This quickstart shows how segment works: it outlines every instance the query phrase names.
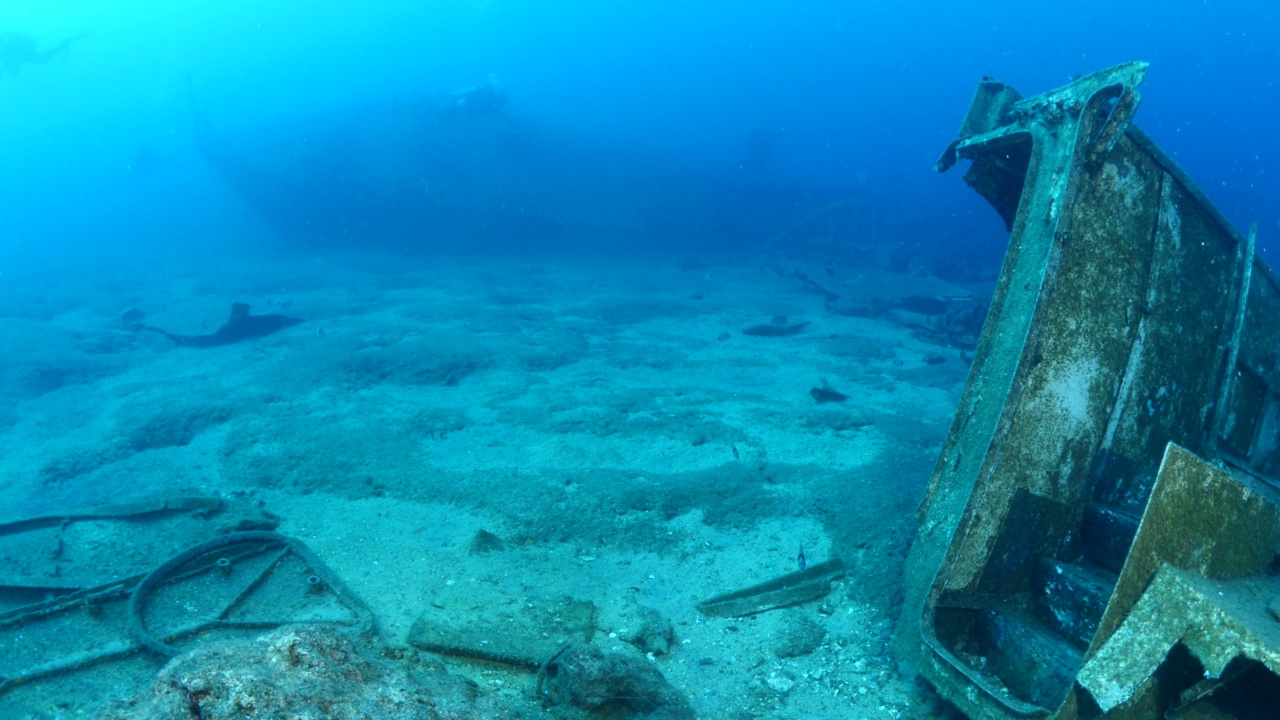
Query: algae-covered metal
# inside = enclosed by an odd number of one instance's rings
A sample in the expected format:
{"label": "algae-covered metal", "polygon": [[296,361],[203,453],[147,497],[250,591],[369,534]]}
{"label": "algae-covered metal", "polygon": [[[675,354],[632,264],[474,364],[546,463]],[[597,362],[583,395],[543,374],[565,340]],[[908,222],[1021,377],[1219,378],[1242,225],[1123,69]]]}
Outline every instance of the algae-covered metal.
{"label": "algae-covered metal", "polygon": [[[1148,528],[1151,490],[1171,442],[1206,460],[1230,464],[1232,481],[1263,498],[1274,498],[1280,427],[1280,282],[1253,253],[1253,241],[1234,230],[1180,169],[1132,124],[1147,64],[1131,63],[1086,76],[1056,90],[1026,100],[1001,82],[982,81],[960,131],[939,162],[939,170],[971,160],[965,180],[990,202],[1011,229],[1010,244],[966,388],[919,512],[920,529],[908,562],[907,597],[898,629],[897,650],[972,717],[1096,717],[1104,712],[1077,678],[1083,664],[1097,677],[1107,672],[1092,655],[1122,620],[1118,578],[1142,591],[1159,565],[1131,570],[1126,564],[1139,523]],[[1203,533],[1201,552],[1214,553],[1241,540],[1225,531]],[[1192,502],[1188,513],[1162,522],[1198,524]]]}
{"label": "algae-covered metal", "polygon": [[[1273,605],[1280,597],[1280,577],[1269,571],[1280,537],[1280,514],[1273,500],[1237,481],[1230,473],[1214,468],[1183,448],[1170,444],[1128,558],[1087,659],[1076,679],[1101,709],[1117,717],[1150,717],[1149,708],[1164,691],[1158,671],[1172,653],[1181,653],[1183,668],[1198,664],[1196,681],[1212,680],[1252,671],[1251,683],[1267,688],[1267,680],[1255,674],[1263,668],[1273,676],[1269,685],[1273,699],[1280,687],[1274,676],[1280,671],[1280,617]],[[1193,692],[1178,701],[1190,709],[1212,692]],[[1203,690],[1218,689],[1207,683]]]}

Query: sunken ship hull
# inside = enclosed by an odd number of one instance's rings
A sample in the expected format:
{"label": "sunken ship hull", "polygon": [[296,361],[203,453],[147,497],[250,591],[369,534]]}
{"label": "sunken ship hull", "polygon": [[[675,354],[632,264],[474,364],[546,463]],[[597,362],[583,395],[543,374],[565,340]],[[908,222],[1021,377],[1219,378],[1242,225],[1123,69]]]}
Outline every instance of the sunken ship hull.
{"label": "sunken ship hull", "polygon": [[943,154],[939,170],[970,160],[965,180],[994,207],[1012,230],[1008,251],[963,397],[917,516],[920,526],[907,563],[906,594],[896,636],[896,651],[970,718],[1113,719],[1274,717],[1280,680],[1280,426],[1280,278],[1255,252],[1256,234],[1236,232],[1174,161],[1132,123],[1147,65],[1133,62],[1090,75],[1030,99],[989,78],[980,84],[958,138]]}
{"label": "sunken ship hull", "polygon": [[307,245],[475,251],[553,248],[577,250],[603,246],[610,250],[721,247],[728,241],[752,248],[839,194],[829,190],[780,186],[747,169],[700,173],[654,149],[575,136],[500,113],[465,118],[442,110],[439,102],[429,98],[372,104],[332,111],[233,132],[221,132],[204,116],[197,122],[201,155],[285,242]]}

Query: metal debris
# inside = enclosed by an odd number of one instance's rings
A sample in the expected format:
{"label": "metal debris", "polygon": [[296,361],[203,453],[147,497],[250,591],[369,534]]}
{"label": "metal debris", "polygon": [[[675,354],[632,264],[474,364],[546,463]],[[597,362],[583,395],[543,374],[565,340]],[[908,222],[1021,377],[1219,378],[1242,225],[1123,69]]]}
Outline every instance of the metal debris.
{"label": "metal debris", "polygon": [[700,603],[697,607],[703,614],[719,617],[742,617],[774,609],[786,607],[825,597],[831,591],[831,582],[845,575],[843,563],[837,557],[825,562],[810,566],[803,570],[737,591],[716,596]]}
{"label": "metal debris", "polygon": [[[896,633],[895,650],[972,718],[1096,717],[1095,703],[1116,718],[1156,717],[1172,711],[1202,678],[1153,680],[1152,664],[1198,662],[1169,655],[1167,633],[1145,654],[1125,642],[1117,629],[1142,627],[1141,607],[1185,608],[1192,591],[1208,582],[1261,578],[1276,551],[1275,509],[1280,487],[1280,280],[1254,253],[1254,242],[1233,229],[1176,164],[1132,124],[1147,64],[1129,63],[1096,73],[1031,99],[990,78],[980,84],[960,132],[938,162],[939,171],[970,160],[965,180],[990,202],[1012,231],[1009,247],[963,396],[918,514],[920,529],[908,560],[906,600]],[[1276,644],[1243,647],[1227,627],[1251,627],[1225,588],[1221,596],[1201,592],[1204,616],[1223,620],[1203,627],[1197,657],[1273,658]],[[1190,460],[1215,464],[1213,494],[1203,482],[1163,498],[1153,487],[1177,488]],[[1216,504],[1208,498],[1249,497],[1251,511],[1238,503]],[[1163,682],[1158,695],[1139,692],[1143,682]],[[1205,661],[1204,673],[1225,672],[1222,663]],[[1118,659],[1141,655],[1141,668]]]}

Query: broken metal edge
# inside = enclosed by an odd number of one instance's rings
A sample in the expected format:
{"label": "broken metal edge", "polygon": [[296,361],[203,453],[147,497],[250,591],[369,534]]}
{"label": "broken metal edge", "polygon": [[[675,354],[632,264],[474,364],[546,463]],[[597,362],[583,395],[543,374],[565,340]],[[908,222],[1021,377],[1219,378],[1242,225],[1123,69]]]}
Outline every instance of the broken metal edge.
{"label": "broken metal edge", "polygon": [[70,509],[62,513],[21,518],[0,523],[0,536],[19,533],[42,528],[62,525],[71,522],[94,520],[122,519],[166,512],[188,512],[193,511],[214,513],[222,509],[223,501],[218,497],[195,496],[166,496],[135,502]]}
{"label": "broken metal edge", "polygon": [[[487,651],[468,646],[438,643],[411,639],[410,644],[419,649],[437,654],[516,667],[529,671],[538,670],[551,660],[540,663],[511,654]],[[562,648],[556,655],[563,652]]]}
{"label": "broken metal edge", "polygon": [[[1059,209],[1070,206],[1078,188],[1070,181],[1080,170],[1103,160],[1122,136],[1146,153],[1239,248],[1245,244],[1241,235],[1165,153],[1129,122],[1139,99],[1133,88],[1145,77],[1147,63],[1131,63],[1097,73],[1058,89],[1022,101],[1011,88],[987,79],[980,85],[958,138],[948,146],[936,168],[942,172],[960,160],[993,154],[1004,144],[1021,136],[1031,143],[1032,167],[1037,166],[1038,140],[1057,136],[1063,120],[1077,126],[1069,141],[1071,163],[1036,188],[1037,197],[1050,200],[1029,209],[1026,197],[1017,198],[1016,218],[1005,218],[1012,232],[1010,241],[1015,244],[1033,226],[1037,232],[1070,220],[1059,216]],[[1012,697],[1000,685],[946,650],[932,632],[933,612],[937,606],[941,585],[951,569],[950,554],[979,479],[980,470],[970,467],[957,474],[961,459],[951,449],[954,436],[976,417],[968,395],[1001,393],[1000,377],[983,379],[984,371],[995,370],[976,363],[951,430],[917,515],[921,525],[907,567],[907,593],[894,644],[900,656],[916,665],[945,696],[980,718],[1043,717],[1051,713],[1047,708]],[[1245,278],[1252,268],[1278,288],[1275,275],[1265,264],[1246,253]],[[992,444],[1000,441],[998,424],[982,435]],[[991,327],[983,333],[983,344],[991,343]],[[1033,176],[1027,173],[1023,182],[1030,184]],[[1010,253],[1023,250],[1012,246]]]}
{"label": "broken metal edge", "polygon": [[[273,532],[251,531],[230,533],[191,547],[158,566],[145,576],[133,589],[128,600],[126,624],[130,635],[143,648],[166,659],[181,654],[181,650],[169,644],[168,639],[153,635],[145,624],[145,611],[152,592],[172,578],[177,570],[197,559],[221,549],[244,544],[261,544],[282,545],[286,552],[295,554],[353,616],[351,622],[333,623],[349,626],[359,635],[371,635],[377,632],[375,617],[363,600],[351,590],[341,578],[298,538]],[[227,628],[236,625],[219,619]],[[256,582],[249,587],[250,592],[257,586]],[[232,606],[239,603],[242,598],[237,598]],[[265,626],[285,624],[272,622]],[[274,562],[266,571],[274,567]]]}
{"label": "broken metal edge", "polygon": [[[1052,174],[1051,187],[1041,193],[1062,204],[1049,206],[1048,216],[1035,220],[1056,226],[1060,207],[1068,205],[1078,189],[1077,165],[1103,157],[1120,137],[1135,129],[1130,121],[1138,99],[1135,89],[1145,78],[1148,63],[1133,62],[1096,72],[1057,89],[1009,103],[994,114],[988,107],[985,127],[967,117],[963,130],[977,133],[953,141],[939,162],[939,169],[945,170],[959,159],[972,159],[991,145],[1018,136],[1027,136],[1033,141],[1047,133],[1057,134],[1057,126],[1069,118],[1074,135],[1067,143],[1073,171]],[[930,579],[913,593],[910,587],[899,631],[899,651],[919,663],[927,660],[937,686],[938,675],[948,678],[948,685],[969,687],[967,709],[974,710],[983,705],[973,692],[978,691],[999,706],[1005,716],[1036,718],[1051,715],[1051,709],[1016,697],[993,678],[987,678],[943,647],[933,630],[933,620],[944,579],[950,569],[945,560],[955,543],[962,513],[952,515],[943,526],[922,527],[921,536],[941,532]],[[945,447],[918,515],[932,524],[928,507],[934,497],[936,480],[947,454]],[[1012,230],[1014,226],[1028,222],[1025,196],[1018,201],[1017,222],[1011,224],[1011,242],[1027,229]],[[970,504],[973,487],[963,490],[952,489],[963,508]],[[1115,100],[1112,112],[1097,120],[1103,106]],[[909,632],[903,627],[906,616],[912,615]],[[1000,433],[999,423],[993,429],[992,443]],[[1033,178],[1029,172],[1023,182],[1030,184]],[[913,545],[913,555],[919,548],[919,542]],[[971,373],[982,370],[976,363]],[[1042,151],[1035,144],[1032,154]],[[976,97],[982,97],[982,85]],[[918,642],[918,649],[908,647]]]}
{"label": "broken metal edge", "polygon": [[698,604],[696,608],[704,614],[717,617],[741,617],[760,613],[768,610],[795,605],[825,596],[831,591],[831,581],[844,576],[844,565],[837,557],[810,567],[803,571],[792,573],[740,590],[716,596]]}

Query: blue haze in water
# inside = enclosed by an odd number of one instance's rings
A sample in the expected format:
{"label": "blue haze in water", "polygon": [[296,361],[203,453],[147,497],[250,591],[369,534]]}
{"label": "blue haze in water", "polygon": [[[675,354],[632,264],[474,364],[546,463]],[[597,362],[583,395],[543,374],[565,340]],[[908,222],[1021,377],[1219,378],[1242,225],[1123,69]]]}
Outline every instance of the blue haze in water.
{"label": "blue haze in water", "polygon": [[1280,69],[1280,10],[1265,2],[985,3],[810,2],[786,7],[782,3],[568,2],[111,2],[66,0],[58,2],[7,2],[0,10],[0,30],[25,32],[47,47],[84,32],[65,56],[0,76],[0,257],[12,267],[145,254],[156,247],[230,253],[238,236],[265,243],[258,219],[196,151],[189,83],[219,129],[234,131],[380,101],[457,91],[496,75],[510,100],[504,111],[546,128],[589,136],[620,150],[644,146],[670,160],[669,173],[727,177],[748,158],[751,137],[764,138],[772,179],[794,187],[816,188],[877,203],[887,236],[908,245],[939,243],[998,258],[1006,238],[994,214],[954,174],[935,176],[931,163],[954,135],[977,80],[988,74],[1032,95],[1065,83],[1070,77],[1138,58],[1152,63],[1137,122],[1177,159],[1239,228],[1258,221],[1266,254],[1280,231],[1280,139],[1273,127],[1280,105],[1275,75]]}
{"label": "blue haze in water", "polygon": [[[291,503],[283,530],[313,543],[369,601],[424,603],[432,583],[484,566],[570,590],[654,565],[624,592],[644,590],[694,641],[675,680],[729,717],[746,716],[747,633],[715,639],[715,662],[694,661],[712,636],[689,602],[840,555],[854,577],[830,623],[857,642],[842,657],[898,684],[895,703],[921,702],[884,649],[917,503],[963,386],[986,305],[960,291],[991,286],[1009,236],[997,214],[953,172],[933,173],[984,75],[1033,95],[1129,60],[1151,63],[1136,120],[1241,231],[1256,221],[1264,260],[1280,258],[1280,4],[1272,0],[1077,0],[1073,2],[562,0],[0,0],[0,520],[179,491],[248,499],[264,488]],[[807,218],[847,200],[875,232],[856,249],[903,263],[872,289],[937,306],[939,295],[963,302],[968,334],[952,346],[867,315],[839,316],[762,250]],[[529,569],[470,554],[473,516],[510,533],[508,548],[562,559]],[[306,321],[272,337],[214,350],[231,302],[252,303],[259,322]],[[34,558],[37,596],[63,553],[61,538],[26,554],[0,548],[0,569]],[[116,552],[93,571],[143,572],[177,548],[166,540],[148,552]],[[855,693],[793,693],[837,710],[794,717],[887,717],[854,712]],[[157,668],[117,687],[67,684],[82,705],[143,687]],[[865,267],[826,266],[809,273],[854,286]],[[905,272],[917,257],[947,264],[956,276]],[[17,717],[6,703],[47,702],[34,682],[32,695],[0,697],[0,717]],[[387,546],[404,575],[370,569]],[[641,547],[654,552],[625,565],[603,559]],[[460,511],[415,515],[429,502]]]}

